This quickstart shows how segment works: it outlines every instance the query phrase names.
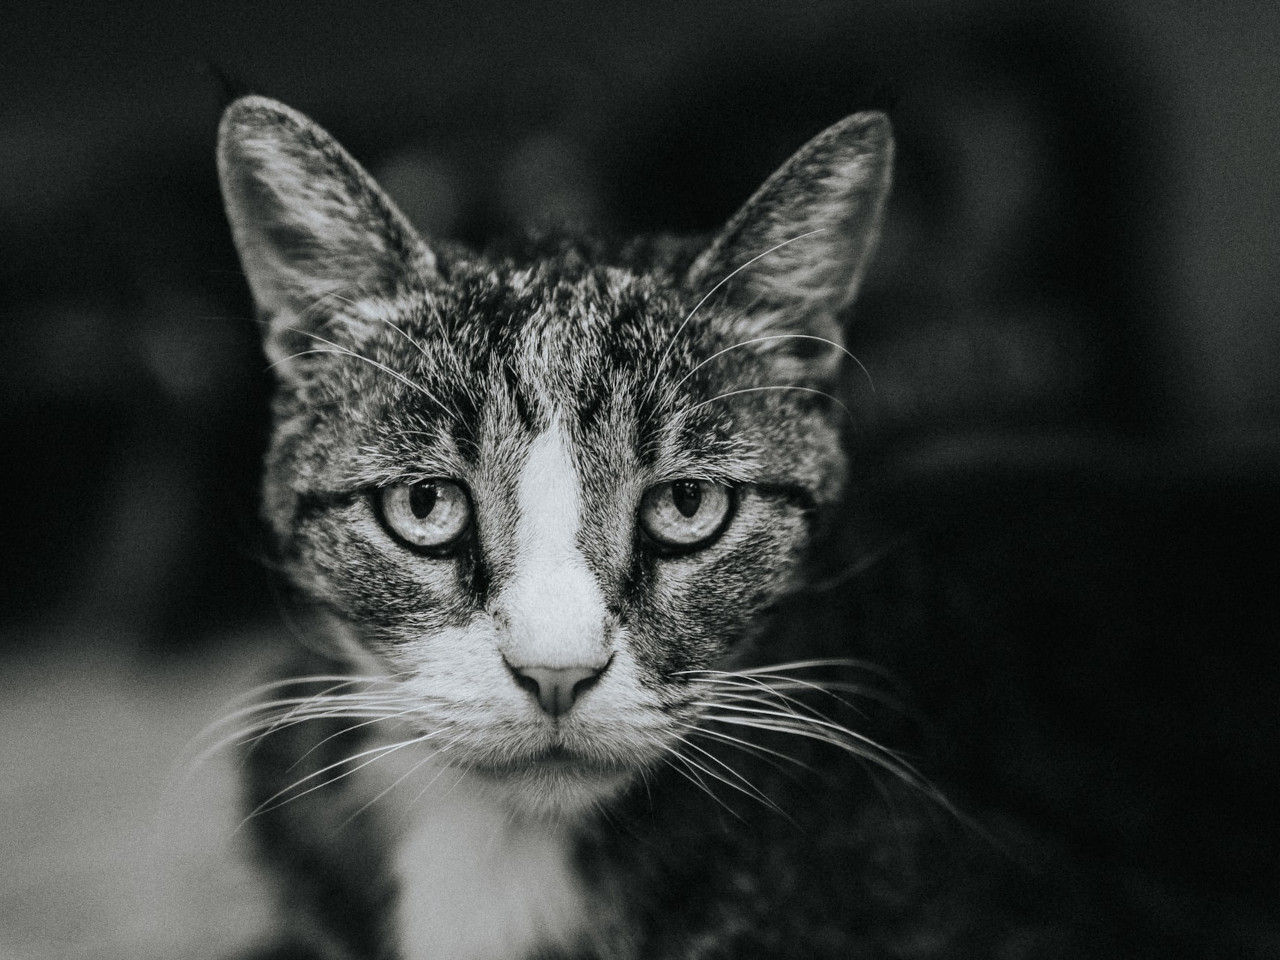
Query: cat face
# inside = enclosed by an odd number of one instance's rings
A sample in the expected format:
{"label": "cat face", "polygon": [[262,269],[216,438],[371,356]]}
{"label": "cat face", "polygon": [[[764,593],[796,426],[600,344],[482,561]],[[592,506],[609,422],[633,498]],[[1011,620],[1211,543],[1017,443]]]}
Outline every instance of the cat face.
{"label": "cat face", "polygon": [[566,811],[594,803],[661,759],[697,723],[701,705],[689,673],[729,661],[754,639],[764,611],[791,586],[814,524],[842,489],[839,408],[824,392],[840,352],[835,314],[851,300],[874,240],[887,190],[891,143],[883,117],[858,114],[821,135],[780,170],[696,259],[662,243],[615,248],[583,241],[535,241],[504,257],[488,257],[422,241],[360,167],[314,124],[285,106],[254,96],[233,103],[223,121],[219,159],[229,218],[258,305],[268,322],[267,350],[280,376],[264,506],[295,584],[330,613],[348,656],[393,679],[402,718],[441,759],[500,786],[518,810]]}

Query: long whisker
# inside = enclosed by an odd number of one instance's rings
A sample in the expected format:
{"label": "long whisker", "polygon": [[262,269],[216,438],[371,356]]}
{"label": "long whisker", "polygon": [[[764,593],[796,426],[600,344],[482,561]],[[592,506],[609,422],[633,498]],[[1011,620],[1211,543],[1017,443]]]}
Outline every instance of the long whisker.
{"label": "long whisker", "polygon": [[330,355],[350,357],[365,362],[390,376],[431,400],[445,413],[451,413],[447,406],[424,387],[410,380],[398,372],[382,363],[364,355],[342,347],[316,335],[306,334],[323,343],[329,344],[331,348],[317,348],[295,352],[268,365],[268,369],[302,356],[315,355]]}
{"label": "long whisker", "polygon": [[709,751],[686,738],[681,738],[683,745],[696,750],[710,761],[727,771],[728,776],[719,774],[705,765],[699,764],[706,773],[723,783],[762,803],[783,816],[787,816],[777,804],[739,772]]}
{"label": "long whisker", "polygon": [[298,757],[287,769],[291,770],[317,750],[338,737],[344,736],[356,730],[384,721],[395,720],[414,713],[420,712],[420,705],[413,704],[400,711],[391,713],[373,715],[359,723],[344,728],[321,739]]}
{"label": "long whisker", "polygon": [[231,699],[225,706],[229,707],[241,703],[256,701],[261,697],[276,690],[292,686],[300,686],[311,683],[335,683],[334,689],[358,683],[372,683],[392,679],[388,677],[355,677],[345,674],[323,674],[298,677],[286,677],[261,684]]}
{"label": "long whisker", "polygon": [[[342,829],[413,775],[420,769],[452,746],[456,740],[447,743],[432,752],[421,758],[389,785],[354,811],[338,825],[338,829]],[[432,777],[427,785],[428,789],[443,772],[443,768]],[[425,792],[426,788],[415,797],[412,805],[415,805]]]}
{"label": "long whisker", "polygon": [[764,683],[740,683],[723,680],[712,681],[702,680],[692,681],[711,687],[716,693],[717,698],[715,702],[724,704],[755,703],[763,707],[778,708],[797,716],[810,716],[825,719],[824,715],[814,707],[794,697],[776,690]]}
{"label": "long whisker", "polygon": [[[668,755],[667,762],[672,768],[683,775],[693,783],[704,793],[717,803],[720,807],[736,819],[745,823],[745,818],[735,810],[719,796],[715,792],[702,778],[701,773],[711,773],[680,751],[673,751]],[[679,760],[684,769],[671,763],[671,759]]]}
{"label": "long whisker", "polygon": [[[397,751],[430,739],[436,734],[431,733],[390,744],[383,744],[357,753],[328,765],[301,778],[260,803],[241,821],[241,826],[254,817],[270,811],[347,777]],[[296,789],[305,783],[357,760],[363,761],[351,769],[315,784],[300,792],[294,793]]]}
{"label": "long whisker", "polygon": [[[331,691],[358,681],[347,680],[315,695],[300,697],[277,698],[231,711],[208,725],[193,737],[177,764],[178,768],[186,768],[188,776],[219,752],[229,746],[265,736],[274,730],[293,725],[297,718],[308,719],[340,715],[339,711],[362,710],[366,716],[373,707],[387,699],[375,693],[335,694]],[[302,681],[294,679],[273,682],[259,687],[256,691],[267,691],[306,682],[340,679],[336,677],[313,677]],[[234,729],[197,752],[196,748],[220,730],[245,719],[257,716],[252,722]],[[240,697],[230,702],[235,703],[245,699]]]}
{"label": "long whisker", "polygon": [[451,413],[450,408],[424,386],[411,380],[392,368],[372,358],[345,347],[314,332],[303,328],[287,327],[292,331],[325,345],[329,349],[319,348],[295,352],[268,365],[267,370],[301,356],[327,354],[350,357],[367,363],[390,376],[426,397],[439,407],[446,414]]}
{"label": "long whisker", "polygon": [[322,707],[318,704],[305,712],[291,711],[292,717],[286,722],[275,716],[268,716],[248,725],[236,729],[204,749],[189,762],[191,770],[195,770],[226,748],[247,743],[256,743],[275,732],[310,720],[347,718],[380,720],[388,718],[387,712],[375,703],[370,705],[337,706],[330,704]]}
{"label": "long whisker", "polygon": [[707,718],[719,722],[794,735],[826,743],[867,760],[881,767],[958,815],[956,810],[927,778],[895,752],[865,737],[838,725],[818,723],[811,718],[800,718],[793,715],[749,708],[717,705],[708,705],[737,712],[730,714],[708,714]]}
{"label": "long whisker", "polygon": [[[794,735],[816,740],[844,750],[878,766],[930,799],[967,827],[1003,850],[1005,846],[982,825],[961,810],[920,771],[896,752],[866,737],[832,723],[821,725],[817,730],[811,727],[809,718],[794,716],[786,713],[773,716],[753,716],[740,713],[731,715],[708,713],[703,716],[712,721]],[[710,703],[707,707],[716,708],[720,704]],[[736,708],[743,711],[751,708]]]}
{"label": "long whisker", "polygon": [[[430,360],[430,355],[421,342],[413,338],[401,327],[388,318],[382,317],[383,322],[407,341],[424,357]],[[462,367],[456,353],[446,337],[442,336],[442,340],[453,361],[454,366],[458,373],[462,374]],[[450,410],[460,421],[465,419],[460,411],[455,407],[450,406]],[[467,378],[463,377],[462,382],[466,382]]]}
{"label": "long whisker", "polygon": [[837,745],[852,744],[897,759],[897,754],[868,737],[823,717],[802,715],[791,711],[785,711],[763,707],[751,707],[717,701],[709,705],[721,710],[727,710],[756,717],[768,717],[769,721],[785,723],[798,721],[805,732],[823,732],[830,736],[834,735],[831,741]]}
{"label": "long whisker", "polygon": [[798,678],[761,674],[737,679],[726,677],[693,677],[690,682],[742,692],[742,694],[769,694],[806,712],[817,713],[817,708],[791,695],[787,691],[805,692],[810,690],[824,695],[850,709],[860,713],[861,709],[838,694],[846,693],[858,696],[902,713],[905,709],[900,701],[873,687],[836,681],[811,681]]}
{"label": "long whisker", "polygon": [[875,674],[887,680],[895,680],[892,674],[872,661],[850,658],[833,658],[812,658],[743,668],[731,671],[725,671],[706,669],[679,671],[681,675],[701,674],[706,675],[731,676],[756,675],[768,673],[781,674],[787,671],[824,668],[843,668],[856,669]]}
{"label": "long whisker", "polygon": [[685,374],[675,385],[677,389],[701,368],[719,357],[736,349],[759,343],[790,339],[802,339],[820,342],[832,347],[851,359],[862,371],[866,377],[873,393],[875,389],[874,383],[868,370],[857,357],[842,345],[828,338],[805,334],[778,334],[758,337],[739,342],[720,350],[700,362]]}
{"label": "long whisker", "polygon": [[787,384],[749,387],[725,392],[709,399],[698,403],[689,408],[691,412],[699,409],[719,400],[751,393],[790,390],[804,392],[821,396],[836,404],[845,412],[853,423],[857,422],[851,410],[841,401],[826,391],[801,385]]}
{"label": "long whisker", "polygon": [[[287,702],[301,702],[314,697],[327,696],[344,687],[362,683],[372,684],[389,680],[385,677],[352,677],[348,675],[333,674],[329,675],[312,675],[304,677],[288,677],[262,684],[231,699],[224,705],[223,710],[231,710],[209,724],[195,736],[197,740],[209,735],[218,728],[237,718],[259,711],[281,701],[261,701],[264,695],[281,689],[315,683],[331,683],[332,685],[319,693],[308,697],[287,698]],[[245,703],[243,708],[229,709]]]}
{"label": "long whisker", "polygon": [[256,707],[239,711],[228,720],[252,716],[256,713],[262,716],[245,730],[260,728],[264,735],[292,726],[301,719],[323,719],[332,710],[345,710],[371,707],[386,703],[399,703],[401,698],[390,697],[386,694],[371,692],[340,694],[325,691],[308,697],[286,698],[264,702]]}
{"label": "long whisker", "polygon": [[668,341],[667,346],[656,368],[659,372],[663,370],[676,341],[697,312],[717,291],[736,275],[761,259],[781,248],[800,240],[818,233],[824,232],[825,228],[820,228],[786,240],[766,250],[737,267],[714,285],[696,304]]}
{"label": "long whisker", "polygon": [[727,744],[770,763],[775,769],[782,770],[783,766],[771,758],[776,758],[807,770],[813,770],[810,766],[800,759],[785,753],[715,729],[690,723],[682,723],[681,726],[690,731],[692,735],[703,735]]}

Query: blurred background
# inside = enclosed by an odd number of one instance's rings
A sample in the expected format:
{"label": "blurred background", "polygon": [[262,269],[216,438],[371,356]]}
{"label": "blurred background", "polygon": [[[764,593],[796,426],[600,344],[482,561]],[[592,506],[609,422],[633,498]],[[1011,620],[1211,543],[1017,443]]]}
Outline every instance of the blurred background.
{"label": "blurred background", "polygon": [[[703,2],[235,3],[93,3],[8,10],[0,51],[0,315],[9,343],[0,392],[6,549],[0,555],[0,803],[14,814],[1,832],[0,956],[68,956],[94,942],[92,956],[218,956],[252,940],[265,920],[252,897],[223,895],[243,888],[234,873],[192,879],[214,859],[194,855],[159,897],[136,862],[145,807],[184,741],[272,657],[281,618],[255,510],[270,381],[218,198],[212,150],[225,77],[308,112],[364,161],[426,233],[481,244],[523,222],[560,221],[614,231],[713,230],[792,151],[827,125],[860,108],[889,109],[899,140],[899,169],[884,242],[848,330],[876,388],[850,385],[860,424],[860,481],[881,522],[922,519],[948,532],[952,560],[986,550],[984,597],[1019,594],[998,612],[1029,637],[1068,608],[1100,666],[1077,685],[1098,742],[1128,734],[1127,718],[1182,731],[1126,802],[1142,805],[1207,777],[1224,786],[1194,816],[1241,812],[1246,824],[1228,845],[1188,846],[1172,869],[1219,896],[1276,895],[1277,832],[1262,833],[1264,784],[1280,787],[1274,574],[1280,468],[1280,176],[1280,6],[1248,0],[1013,3],[994,0]],[[1045,783],[1043,771],[1004,784],[1101,843],[1135,834],[1131,824]],[[215,835],[211,811],[232,801],[215,776],[164,835],[182,851]],[[1145,813],[1140,856],[1192,828]],[[1060,679],[1059,662],[1031,642],[999,655]],[[1150,738],[1106,762],[1152,755]],[[1118,709],[1113,697],[1137,687],[1146,698]],[[979,525],[1007,532],[994,548]]]}

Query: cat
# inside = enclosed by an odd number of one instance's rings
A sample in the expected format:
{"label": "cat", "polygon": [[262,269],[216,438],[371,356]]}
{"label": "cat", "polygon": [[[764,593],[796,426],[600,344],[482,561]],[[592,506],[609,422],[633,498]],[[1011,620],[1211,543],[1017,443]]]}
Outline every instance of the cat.
{"label": "cat", "polygon": [[547,232],[516,237],[481,253],[419,234],[359,164],[314,122],[278,101],[247,95],[228,106],[219,132],[218,165],[228,220],[265,331],[264,344],[278,383],[262,504],[283,571],[309,613],[303,650],[258,705],[243,712],[248,820],[282,903],[281,956],[336,958],[569,958],[1103,956],[1110,941],[1103,921],[1085,911],[1087,882],[1069,868],[1030,869],[1012,827],[995,843],[894,749],[921,739],[894,683],[855,654],[878,609],[912,598],[880,593],[843,569],[851,412],[843,385],[855,366],[841,329],[871,261],[889,198],[895,141],[885,114],[855,113],[804,144],[712,238],[645,237],[621,242]]}

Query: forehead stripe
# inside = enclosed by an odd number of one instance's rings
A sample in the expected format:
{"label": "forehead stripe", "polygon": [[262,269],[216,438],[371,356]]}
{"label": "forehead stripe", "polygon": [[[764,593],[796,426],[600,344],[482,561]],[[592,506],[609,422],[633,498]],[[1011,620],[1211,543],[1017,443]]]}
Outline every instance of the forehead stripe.
{"label": "forehead stripe", "polygon": [[601,590],[577,543],[581,511],[580,481],[569,453],[567,437],[555,420],[549,429],[537,437],[531,445],[517,484],[518,519],[515,534],[516,557],[513,577],[501,590],[500,603],[506,615],[508,630],[503,652],[513,666],[567,667],[600,665],[607,659],[605,630],[606,612]]}
{"label": "forehead stripe", "polygon": [[522,557],[548,559],[577,554],[576,536],[578,531],[581,505],[578,475],[570,457],[563,431],[556,421],[533,441],[520,474],[517,492],[519,519],[517,527],[517,550]]}

